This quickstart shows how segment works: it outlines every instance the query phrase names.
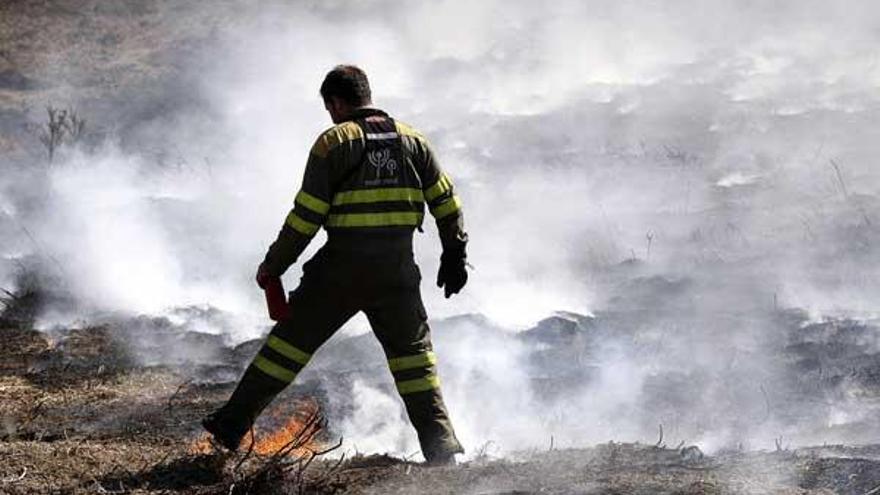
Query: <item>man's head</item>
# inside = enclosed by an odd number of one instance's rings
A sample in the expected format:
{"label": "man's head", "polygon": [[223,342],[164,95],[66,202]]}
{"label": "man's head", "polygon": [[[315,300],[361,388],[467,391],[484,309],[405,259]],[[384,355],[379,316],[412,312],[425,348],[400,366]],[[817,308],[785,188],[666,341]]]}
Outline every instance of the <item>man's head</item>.
{"label": "man's head", "polygon": [[321,86],[320,91],[326,108],[335,124],[344,121],[354,110],[371,104],[371,92],[368,80],[364,71],[354,65],[339,65],[330,71],[326,76]]}

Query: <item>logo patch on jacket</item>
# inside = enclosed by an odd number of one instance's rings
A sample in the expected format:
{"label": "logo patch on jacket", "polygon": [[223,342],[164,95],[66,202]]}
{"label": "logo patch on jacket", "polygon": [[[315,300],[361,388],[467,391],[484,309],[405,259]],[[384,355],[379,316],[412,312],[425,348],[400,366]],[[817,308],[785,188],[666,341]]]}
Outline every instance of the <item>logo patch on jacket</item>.
{"label": "logo patch on jacket", "polygon": [[388,148],[383,148],[367,152],[367,162],[374,168],[375,172],[374,180],[369,180],[365,181],[365,185],[389,184],[395,184],[398,182],[397,175],[398,165],[395,159],[391,155],[391,150]]}

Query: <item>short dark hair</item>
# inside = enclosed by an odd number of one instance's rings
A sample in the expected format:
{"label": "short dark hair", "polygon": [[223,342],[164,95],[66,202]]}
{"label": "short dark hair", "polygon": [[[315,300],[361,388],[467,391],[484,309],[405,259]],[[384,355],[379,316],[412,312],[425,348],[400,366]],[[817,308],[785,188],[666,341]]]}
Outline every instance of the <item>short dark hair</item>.
{"label": "short dark hair", "polygon": [[357,107],[363,106],[371,103],[371,92],[367,76],[363,70],[353,65],[338,65],[331,70],[326,76],[321,86],[320,91],[321,95],[324,100],[328,100],[332,96],[338,97],[350,105]]}

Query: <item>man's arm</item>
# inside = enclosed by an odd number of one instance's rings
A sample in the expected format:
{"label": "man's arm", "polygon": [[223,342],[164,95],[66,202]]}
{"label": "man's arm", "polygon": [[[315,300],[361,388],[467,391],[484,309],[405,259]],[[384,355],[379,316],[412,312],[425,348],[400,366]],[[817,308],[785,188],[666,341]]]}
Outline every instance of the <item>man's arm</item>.
{"label": "man's arm", "polygon": [[447,298],[459,292],[467,282],[466,257],[466,247],[468,236],[464,229],[464,224],[461,199],[455,194],[453,182],[450,177],[442,171],[428,142],[423,139],[419,139],[423,155],[425,168],[422,174],[423,193],[431,215],[435,218],[443,250],[440,269],[438,273],[437,282],[438,287],[443,287]]}
{"label": "man's arm", "polygon": [[425,167],[422,177],[424,194],[430,213],[435,219],[444,253],[462,253],[463,257],[468,237],[464,229],[464,223],[461,199],[455,194],[454,185],[450,177],[440,167],[430,146],[426,140],[419,140],[421,144]]}
{"label": "man's arm", "polygon": [[329,173],[326,161],[326,153],[320,153],[321,137],[312,149],[306,167],[301,190],[296,196],[294,205],[287,217],[276,239],[269,248],[261,267],[261,272],[268,276],[279,277],[296,261],[325,221],[330,207]]}

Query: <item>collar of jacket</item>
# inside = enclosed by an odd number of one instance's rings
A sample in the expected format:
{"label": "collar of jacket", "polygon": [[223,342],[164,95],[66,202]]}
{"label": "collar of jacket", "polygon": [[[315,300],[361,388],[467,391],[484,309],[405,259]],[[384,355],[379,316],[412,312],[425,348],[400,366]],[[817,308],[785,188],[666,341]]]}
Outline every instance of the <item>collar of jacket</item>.
{"label": "collar of jacket", "polygon": [[388,114],[382,110],[372,107],[362,107],[354,110],[348,117],[345,121],[351,121],[376,115],[380,115],[388,118]]}

